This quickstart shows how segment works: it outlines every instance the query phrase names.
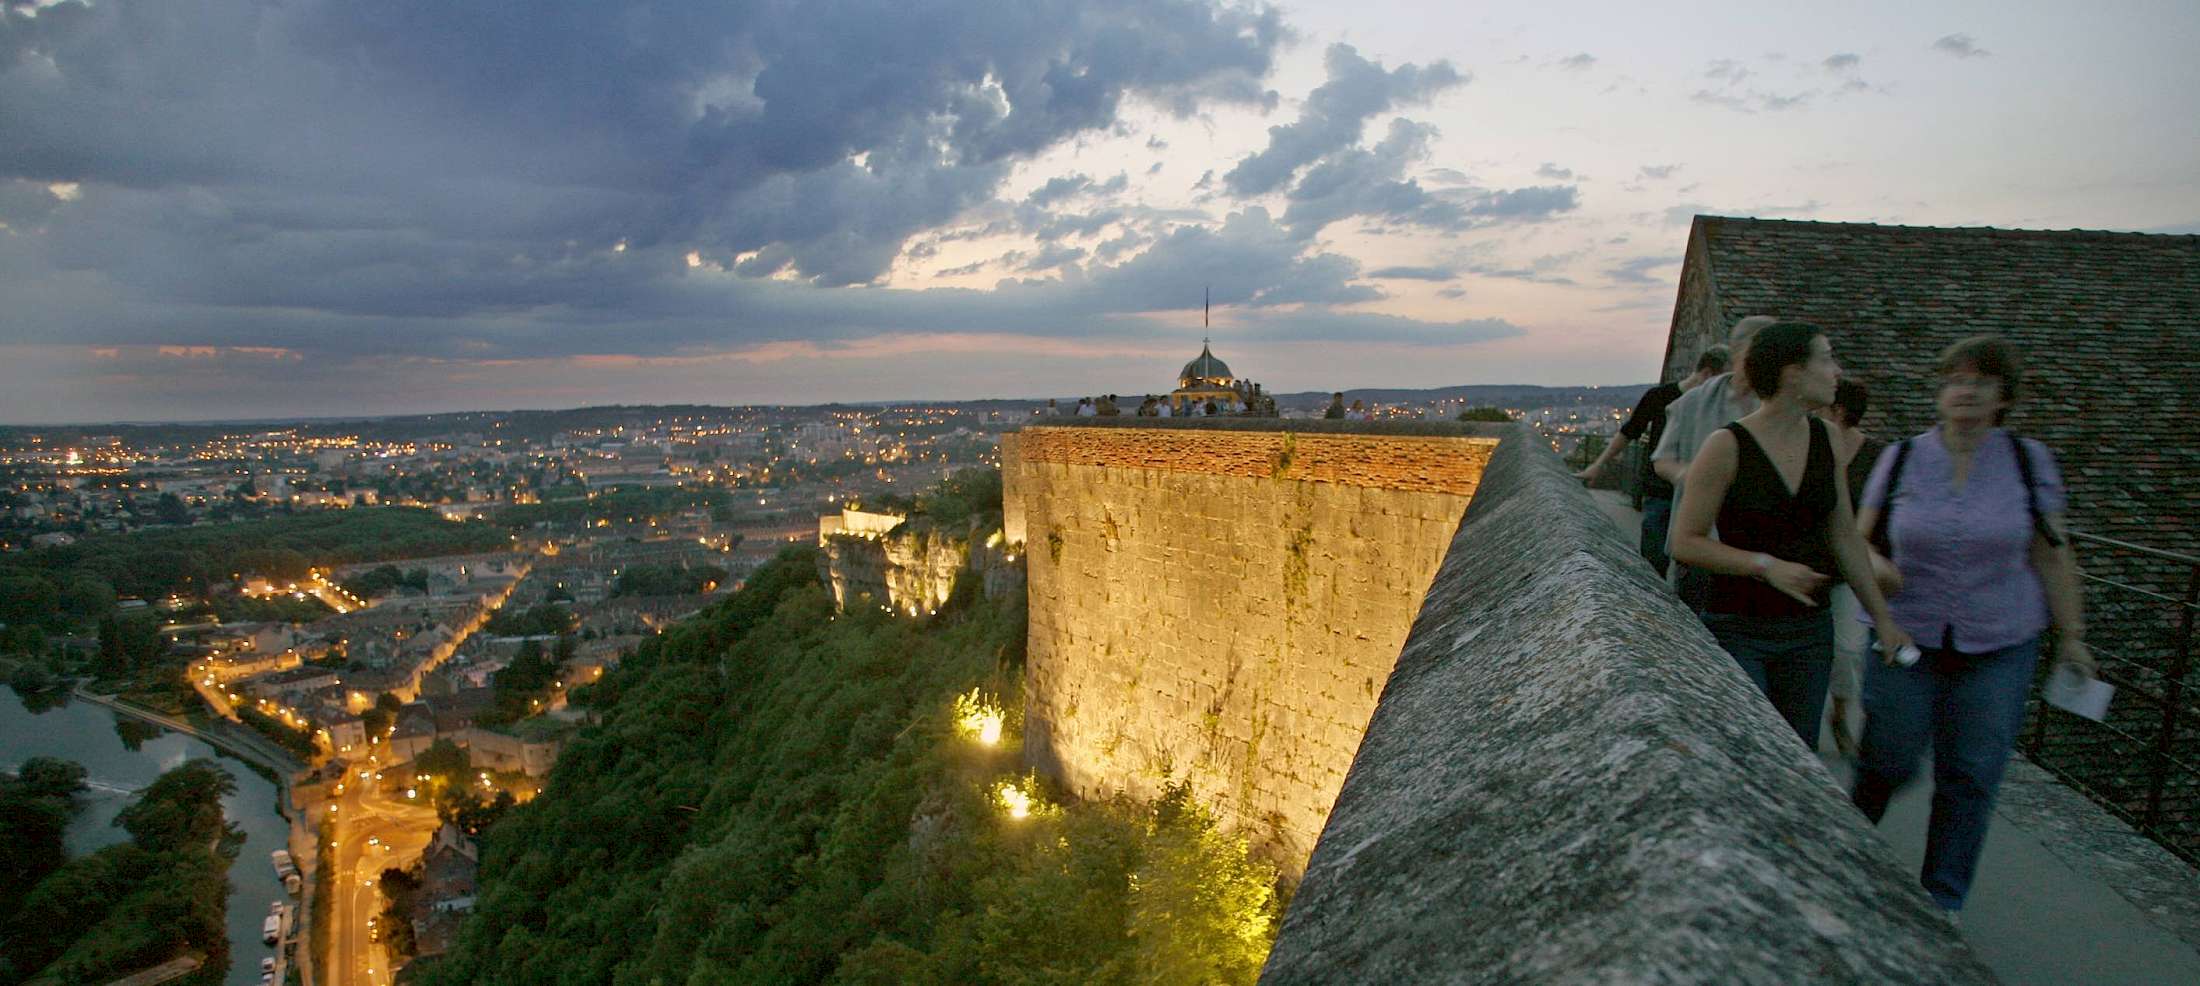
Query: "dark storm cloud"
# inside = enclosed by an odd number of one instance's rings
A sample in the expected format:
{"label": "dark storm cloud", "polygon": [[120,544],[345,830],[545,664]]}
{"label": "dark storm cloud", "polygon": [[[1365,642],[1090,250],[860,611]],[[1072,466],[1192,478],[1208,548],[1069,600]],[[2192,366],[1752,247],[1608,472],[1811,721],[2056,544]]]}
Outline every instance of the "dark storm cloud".
{"label": "dark storm cloud", "polygon": [[1619,283],[1640,285],[1665,284],[1667,279],[1651,276],[1653,271],[1681,263],[1682,258],[1677,256],[1647,256],[1632,258],[1607,269],[1605,273],[1610,280]]}
{"label": "dark storm cloud", "polygon": [[1493,318],[1434,323],[1380,314],[1298,311],[1263,316],[1259,330],[1261,338],[1283,341],[1318,341],[1343,339],[1358,342],[1434,346],[1458,345],[1514,337],[1524,334],[1521,328],[1503,319]]}
{"label": "dark storm cloud", "polygon": [[[635,277],[619,305],[597,308],[568,305],[448,314],[320,311],[308,317],[291,308],[136,303],[84,290],[97,284],[66,276],[46,277],[8,300],[12,342],[118,345],[176,342],[225,347],[283,345],[335,360],[393,355],[450,360],[512,359],[596,352],[648,356],[708,352],[794,337],[821,342],[893,333],[986,332],[1090,337],[1097,331],[1135,334],[1144,329],[1109,321],[1123,314],[1195,310],[1209,285],[1216,305],[1268,309],[1300,304],[1319,310],[1382,298],[1381,291],[1359,282],[1360,264],[1339,254],[1312,252],[1257,206],[1213,224],[1175,224],[1120,262],[1064,268],[1064,276],[1001,281],[993,290],[819,289],[807,283],[691,268],[669,251],[630,250],[621,258],[654,273]],[[0,271],[17,265],[26,237],[0,236]],[[1018,251],[958,270],[1014,269],[1032,255]],[[1143,234],[1125,233],[1122,245],[1094,251],[1102,259],[1138,249]]]}
{"label": "dark storm cloud", "polygon": [[[1432,323],[1337,310],[1383,297],[1350,258],[1311,247],[1298,226],[1251,207],[1222,218],[1149,209],[1122,198],[1130,179],[1071,175],[1022,202],[1000,199],[1007,177],[1050,147],[1117,130],[1127,99],[1187,114],[1223,101],[1272,105],[1262,82],[1286,33],[1273,10],[1197,0],[1034,0],[1013,4],[871,0],[810,5],[737,0],[513,6],[460,0],[71,2],[0,9],[0,346],[123,347],[131,360],[160,345],[216,347],[227,356],[201,365],[207,409],[279,370],[283,393],[434,395],[435,380],[405,368],[572,356],[699,356],[795,339],[830,345],[888,334],[953,333],[1136,337],[1156,331],[1138,313],[1191,312],[1211,284],[1216,304],[1258,309],[1286,337],[1453,344],[1518,332],[1496,320]],[[1369,116],[1465,81],[1447,65],[1389,70],[1351,56],[1283,144],[1318,149],[1291,169],[1363,174],[1375,193],[1345,197],[1368,217],[1440,228],[1529,219],[1571,207],[1572,190],[1423,189],[1398,177],[1424,137],[1363,151],[1357,137]],[[990,290],[864,288],[905,258],[950,256],[945,245],[999,236],[1039,238],[956,272],[1023,272]]]}
{"label": "dark storm cloud", "polygon": [[1931,45],[1932,49],[1959,58],[1987,57],[1991,52],[1977,46],[1975,39],[1967,34],[1958,33],[1944,36],[1938,39]]}
{"label": "dark storm cloud", "polygon": [[1530,186],[1517,189],[1490,192],[1481,196],[1467,209],[1470,215],[1498,221],[1519,222],[1541,221],[1575,209],[1579,205],[1578,189],[1574,186],[1553,185],[1549,186]]}
{"label": "dark storm cloud", "polygon": [[1027,259],[1019,268],[1026,272],[1041,272],[1074,266],[1086,257],[1087,251],[1083,248],[1057,244],[1050,244],[1035,255]]}
{"label": "dark storm cloud", "polygon": [[1119,173],[1113,178],[1105,182],[1097,182],[1081,172],[1051,179],[1027,196],[1025,202],[1031,206],[1046,208],[1080,195],[1107,196],[1121,193],[1128,188],[1127,174]]}
{"label": "dark storm cloud", "polygon": [[1241,197],[1264,194],[1282,187],[1297,171],[1328,154],[1358,144],[1368,120],[1395,107],[1423,103],[1441,91],[1467,83],[1469,78],[1441,60],[1425,67],[1408,64],[1386,71],[1381,64],[1361,57],[1351,45],[1337,44],[1328,47],[1325,58],[1328,80],[1309,95],[1295,122],[1269,128],[1268,146],[1240,161],[1223,179],[1232,193]]}
{"label": "dark storm cloud", "polygon": [[217,0],[186,4],[119,1],[7,9],[0,27],[0,178],[85,183],[85,195],[53,229],[51,266],[101,275],[129,298],[408,316],[623,304],[696,249],[713,261],[834,286],[876,280],[910,237],[992,197],[1013,164],[1068,138],[1110,128],[1124,99],[1137,95],[1181,111],[1211,99],[1267,100],[1258,85],[1284,32],[1276,12],[1185,0],[1039,1],[1014,4],[864,2],[812,5],[717,0],[667,3],[529,5],[423,0],[359,3]]}
{"label": "dark storm cloud", "polygon": [[1700,89],[1690,95],[1691,101],[1748,114],[1759,112],[1778,112],[1806,105],[1817,94],[1815,90],[1784,94],[1753,89],[1741,92]]}
{"label": "dark storm cloud", "polygon": [[1393,120],[1385,139],[1372,148],[1344,148],[1326,155],[1300,178],[1286,195],[1289,204],[1282,221],[1299,239],[1310,239],[1332,223],[1352,217],[1365,217],[1386,224],[1453,233],[1496,223],[1541,221],[1578,205],[1575,186],[1536,186],[1504,191],[1459,187],[1430,191],[1415,180],[1401,178],[1408,165],[1425,157],[1434,132],[1430,126],[1401,118]]}
{"label": "dark storm cloud", "polygon": [[1381,292],[1356,282],[1360,264],[1336,253],[1302,254],[1303,246],[1263,208],[1254,207],[1228,217],[1219,227],[1182,225],[1167,233],[1138,255],[1117,266],[1091,272],[1083,283],[1067,286],[1056,304],[1074,312],[1149,311],[1180,309],[1196,302],[1211,285],[1214,304],[1265,307],[1288,304],[1339,305],[1379,299]]}
{"label": "dark storm cloud", "polygon": [[1287,194],[1289,205],[1282,221],[1300,238],[1310,238],[1328,224],[1352,216],[1363,215],[1453,232],[1468,225],[1466,209],[1459,204],[1435,198],[1416,181],[1400,180],[1406,166],[1424,157],[1434,128],[1404,119],[1394,119],[1385,139],[1371,149],[1349,147],[1329,153],[1310,169]]}
{"label": "dark storm cloud", "polygon": [[1447,281],[1455,279],[1458,275],[1456,271],[1449,268],[1430,266],[1392,266],[1367,271],[1368,278],[1434,281]]}

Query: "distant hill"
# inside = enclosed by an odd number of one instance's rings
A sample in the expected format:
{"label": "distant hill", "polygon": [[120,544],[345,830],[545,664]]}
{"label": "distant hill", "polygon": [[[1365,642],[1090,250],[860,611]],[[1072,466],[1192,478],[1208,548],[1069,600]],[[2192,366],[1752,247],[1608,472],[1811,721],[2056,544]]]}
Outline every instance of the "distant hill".
{"label": "distant hill", "polygon": [[[411,440],[460,434],[538,441],[566,431],[646,426],[671,418],[716,421],[805,407],[821,411],[836,408],[944,408],[982,414],[993,411],[1017,420],[1047,400],[1047,396],[964,400],[848,402],[814,405],[611,405],[552,410],[490,410],[405,416],[277,419],[229,422],[145,423],[36,426],[0,426],[0,448],[28,448],[33,435],[52,445],[76,444],[95,439],[118,438],[128,444],[189,443],[242,432],[295,428],[302,434],[355,434],[375,440]],[[1443,400],[1518,408],[1577,405],[1631,405],[1651,384],[1636,384],[1595,387],[1555,387],[1498,384],[1423,388],[1365,388],[1345,390],[1345,399],[1384,404],[1422,404]],[[1327,405],[1328,392],[1304,391],[1273,395],[1282,409],[1308,410]],[[1080,394],[1055,397],[1065,407],[1074,406]]]}
{"label": "distant hill", "polygon": [[[1654,384],[1645,383],[1596,387],[1552,387],[1529,385],[1462,385],[1427,389],[1373,388],[1343,390],[1344,399],[1386,404],[1406,404],[1450,400],[1462,401],[1471,405],[1490,405],[1521,408],[1583,404],[1609,405],[1632,404]],[[1331,397],[1329,392],[1309,391],[1273,395],[1281,408],[1301,408],[1325,406]]]}

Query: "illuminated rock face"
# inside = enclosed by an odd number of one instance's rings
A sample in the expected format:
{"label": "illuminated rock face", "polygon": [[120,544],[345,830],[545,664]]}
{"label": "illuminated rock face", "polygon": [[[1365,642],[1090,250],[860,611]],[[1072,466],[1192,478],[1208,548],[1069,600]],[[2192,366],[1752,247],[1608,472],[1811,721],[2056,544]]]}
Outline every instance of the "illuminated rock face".
{"label": "illuminated rock face", "polygon": [[1007,547],[1027,555],[1030,581],[1025,738],[1027,759],[1080,797],[1154,797],[1168,782],[1185,780],[1222,821],[1294,878],[1306,863],[1424,595],[1496,441],[1466,426],[1290,425],[1273,421],[1026,428],[1003,443]]}
{"label": "illuminated rock face", "polygon": [[1023,587],[1016,561],[990,529],[951,533],[904,524],[886,531],[855,534],[838,531],[821,536],[820,574],[830,587],[837,606],[843,609],[862,596],[905,616],[927,616],[945,604],[957,581],[967,570],[990,598]]}

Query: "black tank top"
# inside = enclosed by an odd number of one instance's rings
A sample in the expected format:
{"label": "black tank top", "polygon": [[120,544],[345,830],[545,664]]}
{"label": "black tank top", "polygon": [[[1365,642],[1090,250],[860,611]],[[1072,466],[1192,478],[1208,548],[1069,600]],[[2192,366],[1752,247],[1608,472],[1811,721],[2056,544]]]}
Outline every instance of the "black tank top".
{"label": "black tank top", "polygon": [[[1827,531],[1837,500],[1834,457],[1824,424],[1812,417],[1806,466],[1796,492],[1791,496],[1771,459],[1747,428],[1737,421],[1726,426],[1738,442],[1736,473],[1720,507],[1716,522],[1719,540],[1727,546],[1801,564],[1819,572],[1838,577]],[[1762,580],[1749,576],[1713,575],[1706,609],[1717,613],[1775,617],[1802,615],[1827,604],[1825,590],[1816,597],[1817,607],[1806,606]]]}

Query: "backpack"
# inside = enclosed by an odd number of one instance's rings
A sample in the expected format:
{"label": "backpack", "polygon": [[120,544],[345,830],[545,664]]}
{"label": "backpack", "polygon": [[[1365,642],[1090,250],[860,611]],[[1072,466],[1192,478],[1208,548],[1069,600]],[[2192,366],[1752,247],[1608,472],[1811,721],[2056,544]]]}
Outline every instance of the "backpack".
{"label": "backpack", "polygon": [[[1889,559],[1893,556],[1889,532],[1895,497],[1907,459],[1912,449],[1912,439],[1904,439],[1895,446],[1895,458],[1891,466],[1880,512],[1867,539],[1873,548]],[[2039,508],[2033,465],[2027,447],[2013,432],[2004,431],[2009,439],[2021,479],[2026,489],[2028,509],[2034,530],[2052,547],[2061,547],[2064,542],[2062,537],[2047,524]]]}

